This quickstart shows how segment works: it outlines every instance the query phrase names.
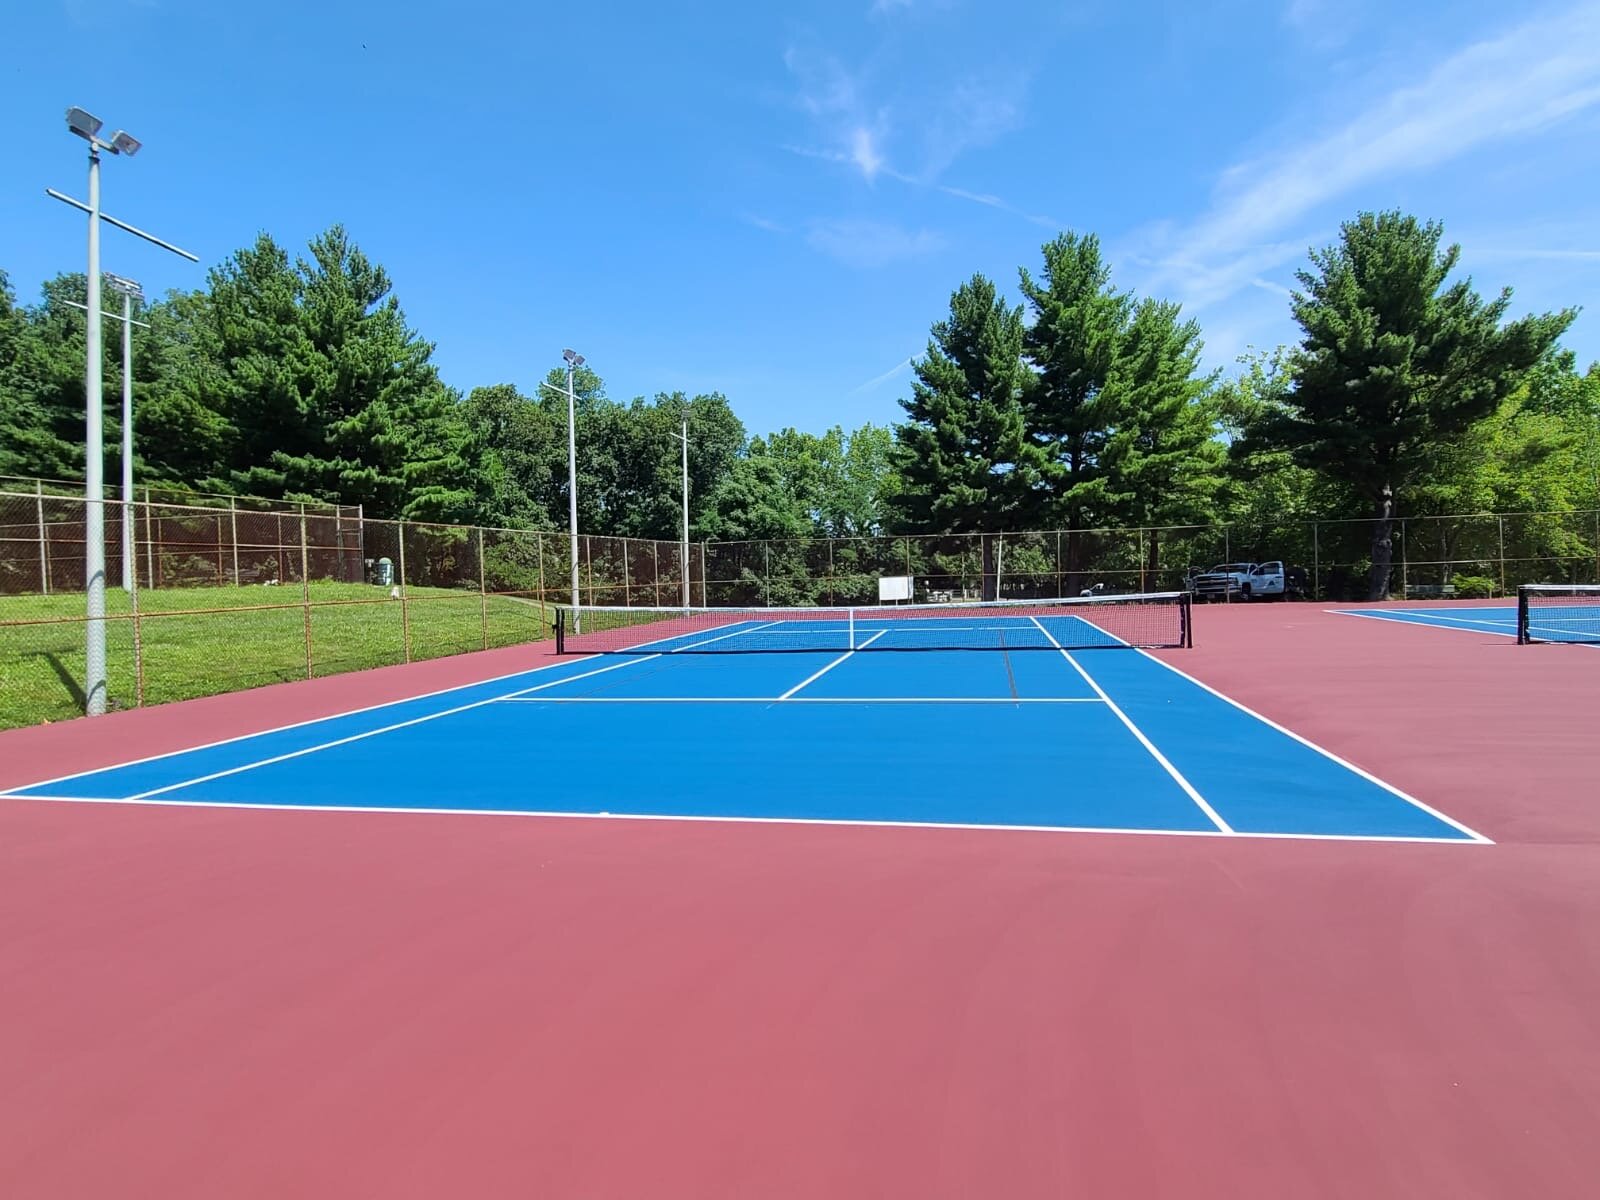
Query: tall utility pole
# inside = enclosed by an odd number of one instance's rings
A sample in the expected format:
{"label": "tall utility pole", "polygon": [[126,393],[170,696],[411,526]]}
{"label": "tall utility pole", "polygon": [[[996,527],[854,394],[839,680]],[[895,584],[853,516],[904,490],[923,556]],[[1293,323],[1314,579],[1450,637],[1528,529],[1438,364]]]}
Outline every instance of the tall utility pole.
{"label": "tall utility pole", "polygon": [[576,473],[575,404],[574,377],[575,369],[585,363],[583,356],[570,349],[564,349],[563,356],[567,364],[569,500],[569,527],[571,586],[574,627],[578,627],[580,622],[579,611],[580,602],[577,503],[578,486]]}
{"label": "tall utility pole", "polygon": [[681,422],[681,432],[676,437],[681,441],[682,457],[682,505],[681,550],[682,604],[684,608],[690,607],[689,516],[689,486],[687,418],[685,414]]}
{"label": "tall utility pole", "polygon": [[70,130],[89,141],[87,273],[85,500],[85,568],[87,599],[85,700],[87,715],[104,714],[107,704],[105,610],[105,575],[103,459],[100,240],[100,149],[132,156],[140,149],[140,142],[119,130],[106,142],[97,136],[103,123],[81,109],[71,107],[66,115]]}
{"label": "tall utility pole", "polygon": [[86,634],[85,639],[85,711],[89,716],[104,714],[107,704],[105,616],[105,579],[101,315],[100,224],[102,219],[196,262],[198,257],[100,213],[100,151],[132,157],[140,151],[141,142],[119,129],[106,140],[98,136],[104,122],[75,106],[65,112],[69,130],[89,143],[88,204],[83,204],[48,188],[48,194],[88,213],[85,380],[86,396],[85,531]]}
{"label": "tall utility pole", "polygon": [[[570,349],[563,349],[563,357],[566,363],[567,385],[565,393],[568,409],[569,532],[571,580],[571,601],[574,630],[579,627],[580,619],[579,558],[578,539],[577,502],[578,487],[576,471],[575,400],[574,371],[585,364],[585,357]],[[560,390],[547,382],[541,381],[540,386],[558,395],[563,394]]]}
{"label": "tall utility pole", "polygon": [[122,512],[122,549],[121,570],[123,590],[131,594],[134,589],[135,571],[133,545],[133,435],[134,421],[132,355],[133,302],[144,298],[140,283],[107,272],[106,283],[122,296],[123,380],[121,490]]}

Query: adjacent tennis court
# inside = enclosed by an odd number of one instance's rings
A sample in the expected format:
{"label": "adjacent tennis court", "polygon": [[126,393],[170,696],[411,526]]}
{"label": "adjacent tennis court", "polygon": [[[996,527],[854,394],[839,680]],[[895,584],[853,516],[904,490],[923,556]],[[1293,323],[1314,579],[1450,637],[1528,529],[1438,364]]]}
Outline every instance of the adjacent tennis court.
{"label": "adjacent tennis court", "polygon": [[1520,586],[1515,604],[1453,604],[1448,607],[1392,607],[1330,610],[1349,616],[1469,631],[1512,638],[1528,643],[1600,644],[1600,585],[1575,585],[1536,584]]}
{"label": "adjacent tennis court", "polygon": [[1189,636],[1188,603],[1157,596],[1081,606],[1074,601],[856,611],[820,610],[585,610],[564,641],[586,657],[458,689],[15,789],[8,796],[153,803],[996,827],[1200,835],[1391,839],[1473,843],[1486,838],[1231,700],[1137,645],[1182,646]]}

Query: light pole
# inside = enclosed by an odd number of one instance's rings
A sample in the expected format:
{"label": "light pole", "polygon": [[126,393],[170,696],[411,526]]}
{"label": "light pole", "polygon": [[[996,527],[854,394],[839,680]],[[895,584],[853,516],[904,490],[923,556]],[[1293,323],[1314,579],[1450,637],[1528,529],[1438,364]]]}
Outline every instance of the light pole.
{"label": "light pole", "polygon": [[[100,211],[99,151],[134,156],[142,144],[124,131],[115,131],[108,141],[99,137],[103,122],[79,107],[70,107],[65,114],[69,130],[89,143],[89,204],[46,187],[48,195],[89,215],[85,371],[86,407],[85,520],[86,627],[85,642],[85,713],[92,716],[105,713],[107,702],[105,635],[105,589],[102,379],[101,375],[101,275],[99,263],[99,229],[101,220],[195,263],[199,256]],[[124,459],[125,482],[131,461],[131,441]],[[129,522],[125,521],[125,540],[130,535]],[[131,504],[131,493],[125,493],[124,501]]]}
{"label": "light pole", "polygon": [[575,453],[575,409],[574,370],[585,363],[584,357],[570,349],[563,349],[563,357],[567,365],[569,498],[569,531],[572,599],[574,627],[579,626],[579,573],[576,460]]}
{"label": "light pole", "polygon": [[682,588],[682,606],[687,609],[690,605],[689,521],[689,488],[687,416],[681,421],[681,434],[675,435],[682,443],[682,537],[681,560]]}
{"label": "light pole", "polygon": [[100,150],[134,156],[141,144],[124,131],[116,131],[107,142],[97,136],[104,123],[81,108],[71,107],[65,114],[70,131],[89,142],[86,360],[85,566],[87,599],[85,702],[88,716],[104,714],[107,704],[105,619],[105,588],[103,486],[103,445],[101,375],[100,182]]}
{"label": "light pole", "polygon": [[123,344],[122,472],[121,485],[122,513],[122,560],[121,569],[123,589],[130,594],[134,591],[133,542],[133,429],[134,423],[132,357],[132,305],[135,300],[142,302],[144,298],[141,285],[134,281],[108,272],[105,277],[106,283],[123,297],[122,323]]}

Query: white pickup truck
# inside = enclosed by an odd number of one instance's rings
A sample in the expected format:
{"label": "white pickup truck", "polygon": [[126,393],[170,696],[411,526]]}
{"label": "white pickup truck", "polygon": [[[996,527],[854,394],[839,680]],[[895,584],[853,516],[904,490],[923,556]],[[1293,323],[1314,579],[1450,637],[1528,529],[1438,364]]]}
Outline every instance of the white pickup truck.
{"label": "white pickup truck", "polygon": [[1285,598],[1291,590],[1290,574],[1281,560],[1262,563],[1224,563],[1191,577],[1191,589],[1197,599],[1252,599]]}

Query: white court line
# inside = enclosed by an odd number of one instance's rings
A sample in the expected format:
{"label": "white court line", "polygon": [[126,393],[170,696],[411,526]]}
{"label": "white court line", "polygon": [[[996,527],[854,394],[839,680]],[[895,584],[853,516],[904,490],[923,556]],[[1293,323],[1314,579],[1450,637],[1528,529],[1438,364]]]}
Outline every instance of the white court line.
{"label": "white court line", "polygon": [[7,794],[3,799],[51,803],[120,805],[227,810],[465,816],[738,824],[868,827],[972,831],[1129,835],[1155,837],[1186,837],[1327,842],[1371,842],[1463,846],[1492,843],[1461,838],[1410,836],[1153,829],[1116,827],[904,821],[838,818],[724,816],[466,808],[329,805],[309,805],[124,798],[40,796]]}
{"label": "white court line", "polygon": [[[831,697],[791,696],[786,702],[794,704],[1102,704],[1098,697],[927,697]],[[690,696],[678,697],[648,696],[518,696],[501,697],[496,703],[557,705],[576,704],[775,704],[784,698],[771,696],[745,697]]]}
{"label": "white court line", "polygon": [[1051,643],[1157,762],[1217,827],[1220,832],[1231,835],[1234,831],[1229,825],[1180,772],[1111,698],[1067,650],[1061,647],[1053,635],[1034,618],[1034,623]]}
{"label": "white court line", "polygon": [[1143,650],[1138,650],[1147,658],[1219,699],[1411,805],[1467,835],[1475,842],[1492,845],[1492,840],[1442,812],[1421,801],[1348,760],[1258,712],[1173,665]]}
{"label": "white court line", "polygon": [[[102,767],[88,769],[30,783],[25,787],[36,788],[87,776],[147,763],[317,724],[335,721],[369,712],[540,673],[560,667],[580,664],[586,656],[579,655],[540,666],[399,698],[293,722],[128,760]],[[0,798],[9,795],[10,791],[0,792]]]}
{"label": "white court line", "polygon": [[[1408,620],[1398,615],[1379,612],[1338,609],[1328,609],[1324,612],[1407,625],[1414,625],[1465,632],[1475,632],[1515,638],[1516,632],[1506,632],[1499,628],[1479,629],[1447,624],[1440,624],[1433,620]],[[1567,642],[1560,638],[1540,638],[1537,631],[1542,628],[1549,629],[1557,633],[1567,632],[1548,622],[1534,622],[1534,640],[1548,644],[1592,645],[1597,643],[1581,642]],[[1515,622],[1477,620],[1449,615],[1441,615],[1442,619],[1481,625],[1515,626]],[[1434,617],[1433,612],[1426,610],[1407,610],[1419,616]]]}
{"label": "white court line", "polygon": [[[310,746],[134,794],[128,799],[141,800],[318,752],[488,705],[656,659],[678,651],[661,651],[627,658],[621,661],[502,695],[490,697]],[[746,631],[736,631],[694,645],[708,644]]]}
{"label": "white court line", "polygon": [[[1409,620],[1399,616],[1375,612],[1338,609],[1326,609],[1325,612],[1404,625],[1428,627],[1463,632],[1487,633],[1497,636],[1516,638],[1514,632],[1507,633],[1500,629],[1473,629],[1458,625],[1441,624],[1429,621]],[[1494,624],[1504,624],[1504,622],[1495,622]]]}
{"label": "white court line", "polygon": [[537,691],[586,678],[657,658],[659,654],[632,658],[590,671],[541,684],[506,696],[491,697],[302,748],[134,794],[129,799],[140,800],[237,774],[260,767],[275,764],[459,713]]}
{"label": "white court line", "polygon": [[849,658],[859,650],[864,650],[874,641],[881,637],[888,631],[884,630],[875,634],[859,647],[853,648],[829,663],[777,698],[781,701],[788,700],[804,688]]}

